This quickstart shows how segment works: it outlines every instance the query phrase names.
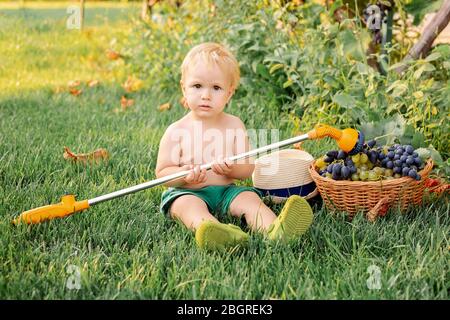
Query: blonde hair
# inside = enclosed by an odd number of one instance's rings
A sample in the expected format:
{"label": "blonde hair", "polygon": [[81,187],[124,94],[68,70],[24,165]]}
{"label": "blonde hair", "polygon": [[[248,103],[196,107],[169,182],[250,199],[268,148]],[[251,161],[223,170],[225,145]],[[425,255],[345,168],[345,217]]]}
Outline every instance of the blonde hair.
{"label": "blonde hair", "polygon": [[181,68],[181,79],[183,82],[190,66],[201,60],[207,63],[207,65],[216,65],[230,74],[231,86],[234,90],[238,87],[240,79],[240,72],[237,60],[231,52],[223,46],[217,43],[208,42],[197,45],[190,50],[183,61]]}

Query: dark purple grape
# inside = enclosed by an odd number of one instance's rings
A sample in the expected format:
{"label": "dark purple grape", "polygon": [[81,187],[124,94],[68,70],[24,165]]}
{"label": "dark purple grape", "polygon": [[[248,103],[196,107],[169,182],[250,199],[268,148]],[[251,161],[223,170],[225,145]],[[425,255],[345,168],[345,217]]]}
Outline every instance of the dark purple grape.
{"label": "dark purple grape", "polygon": [[414,150],[414,149],[411,145],[407,145],[405,149],[405,151],[409,154],[413,154]]}
{"label": "dark purple grape", "polygon": [[371,161],[374,165],[377,161],[378,156],[376,151],[375,150],[371,150],[369,153],[369,157],[370,163]]}
{"label": "dark purple grape", "polygon": [[401,161],[404,162],[405,162],[408,157],[406,155],[402,155],[400,158]]}
{"label": "dark purple grape", "polygon": [[387,158],[383,158],[385,159],[381,160],[381,165],[385,167],[386,167],[387,163],[387,162],[391,161]]}
{"label": "dark purple grape", "polygon": [[405,176],[409,175],[410,169],[409,167],[404,167],[402,170],[402,175]]}
{"label": "dark purple grape", "polygon": [[402,161],[398,160],[395,160],[394,163],[394,165],[399,167],[402,166]]}
{"label": "dark purple grape", "polygon": [[417,152],[413,152],[413,154],[412,154],[414,158],[420,157],[419,156]]}
{"label": "dark purple grape", "polygon": [[393,171],[394,175],[395,173],[399,173],[398,174],[402,172],[402,168],[398,167],[393,167]]}
{"label": "dark purple grape", "polygon": [[340,163],[335,163],[332,169],[332,173],[334,174],[335,172],[338,176],[340,174],[342,166]]}
{"label": "dark purple grape", "polygon": [[354,166],[354,163],[352,159],[350,158],[349,158],[345,160],[345,164],[348,166]]}
{"label": "dark purple grape", "polygon": [[349,166],[348,166],[350,170],[351,174],[353,174],[357,172],[357,168],[353,165]]}
{"label": "dark purple grape", "polygon": [[417,158],[412,158],[414,159],[414,163],[418,166],[420,167],[422,163],[422,161],[420,157],[415,157]]}
{"label": "dark purple grape", "polygon": [[376,141],[375,140],[371,140],[367,142],[367,144],[369,148],[373,148],[376,144]]}
{"label": "dark purple grape", "polygon": [[346,166],[342,166],[341,171],[341,177],[345,179],[347,179],[349,177],[350,173],[350,171],[348,167]]}
{"label": "dark purple grape", "polygon": [[404,152],[403,148],[398,148],[395,150],[395,154],[397,154],[402,155]]}
{"label": "dark purple grape", "polygon": [[394,163],[391,161],[387,161],[386,166],[386,168],[391,169],[394,167]]}
{"label": "dark purple grape", "polygon": [[327,156],[324,158],[324,162],[329,163],[333,162],[334,160],[334,158]]}
{"label": "dark purple grape", "polygon": [[336,180],[340,180],[340,176],[336,173],[333,172],[332,175],[332,179]]}
{"label": "dark purple grape", "polygon": [[324,173],[326,173],[326,170],[319,170],[319,174],[323,176]]}
{"label": "dark purple grape", "polygon": [[394,159],[395,160],[399,160],[401,157],[401,155],[399,154],[395,154]]}
{"label": "dark purple grape", "polygon": [[337,159],[345,159],[346,157],[346,153],[342,150],[341,150],[338,152]]}
{"label": "dark purple grape", "polygon": [[408,176],[414,179],[416,178],[417,173],[414,169],[411,169],[410,171],[409,169]]}
{"label": "dark purple grape", "polygon": [[328,165],[326,170],[327,170],[328,173],[332,173],[333,168],[334,164],[329,164],[331,165]]}
{"label": "dark purple grape", "polygon": [[384,153],[380,152],[378,154],[378,159],[381,160],[385,159],[386,157],[386,155]]}
{"label": "dark purple grape", "polygon": [[327,152],[326,155],[334,159],[337,157],[338,153],[338,151],[334,150]]}
{"label": "dark purple grape", "polygon": [[412,165],[415,161],[413,157],[411,156],[409,156],[406,160],[406,164],[408,165]]}

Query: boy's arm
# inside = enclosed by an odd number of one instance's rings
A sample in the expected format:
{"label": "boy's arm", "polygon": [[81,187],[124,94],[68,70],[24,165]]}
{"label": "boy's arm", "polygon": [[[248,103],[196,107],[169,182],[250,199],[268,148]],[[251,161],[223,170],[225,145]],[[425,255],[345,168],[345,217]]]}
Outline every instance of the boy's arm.
{"label": "boy's arm", "polygon": [[[189,170],[189,166],[180,166],[179,159],[180,161],[181,150],[179,141],[179,137],[174,136],[174,127],[172,124],[166,131],[161,139],[159,147],[157,162],[155,172],[157,178],[159,178],[172,174],[186,170]],[[176,187],[185,184],[184,178],[179,178],[179,179],[168,182],[163,185],[171,187]]]}
{"label": "boy's arm", "polygon": [[[251,177],[254,170],[254,158],[248,158],[246,159],[242,159],[235,162],[232,167],[232,170],[227,176],[234,179],[245,179]],[[234,140],[234,155],[236,155],[250,151],[250,145],[249,140],[245,126],[241,120],[237,118],[236,134]]]}

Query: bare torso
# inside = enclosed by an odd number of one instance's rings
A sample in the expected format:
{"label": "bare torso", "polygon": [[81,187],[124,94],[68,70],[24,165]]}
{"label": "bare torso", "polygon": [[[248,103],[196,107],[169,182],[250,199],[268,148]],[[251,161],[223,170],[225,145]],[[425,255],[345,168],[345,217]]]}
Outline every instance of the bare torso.
{"label": "bare torso", "polygon": [[[212,128],[200,121],[193,121],[188,115],[179,120],[177,124],[177,133],[180,149],[179,165],[181,166],[190,164],[199,165],[213,162],[218,156],[229,157],[233,156],[235,151],[236,127],[233,125],[235,117],[224,113],[220,120],[215,123]],[[234,179],[219,175],[208,169],[206,182],[198,184],[186,184],[181,187],[186,188],[198,189],[206,186],[215,185],[227,185],[233,183]]]}

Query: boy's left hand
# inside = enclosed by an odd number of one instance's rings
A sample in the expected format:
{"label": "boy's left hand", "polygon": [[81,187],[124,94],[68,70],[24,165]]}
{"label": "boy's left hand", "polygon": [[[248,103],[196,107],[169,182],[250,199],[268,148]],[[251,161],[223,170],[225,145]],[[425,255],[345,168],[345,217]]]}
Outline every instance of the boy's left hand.
{"label": "boy's left hand", "polygon": [[226,176],[231,173],[233,165],[230,161],[221,156],[219,156],[213,163],[211,167],[211,169],[215,174]]}

